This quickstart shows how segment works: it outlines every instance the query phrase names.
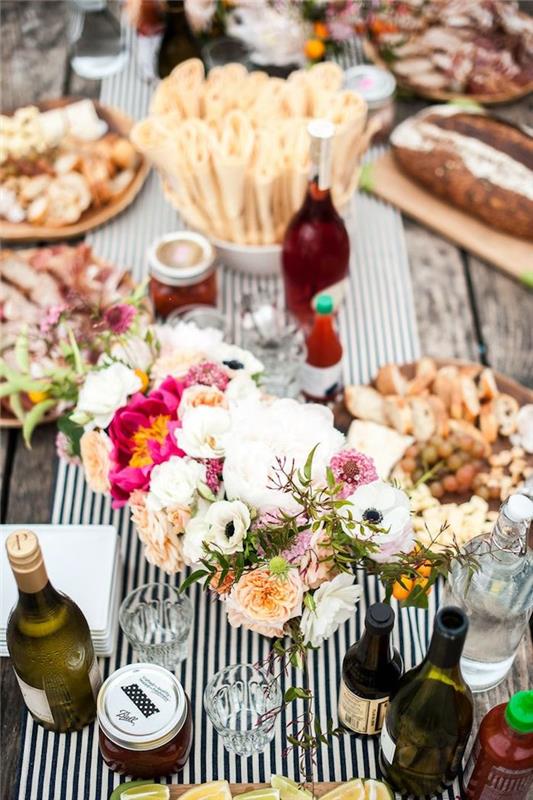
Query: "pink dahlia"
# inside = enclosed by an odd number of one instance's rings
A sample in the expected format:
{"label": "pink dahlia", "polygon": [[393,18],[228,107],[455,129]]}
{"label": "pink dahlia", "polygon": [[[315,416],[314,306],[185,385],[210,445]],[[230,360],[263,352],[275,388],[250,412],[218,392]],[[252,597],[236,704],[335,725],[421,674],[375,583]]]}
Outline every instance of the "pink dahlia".
{"label": "pink dahlia", "polygon": [[131,326],[136,314],[136,310],[132,305],[124,304],[118,304],[107,309],[104,314],[104,321],[109,330],[116,334],[123,334],[127,332]]}
{"label": "pink dahlia", "polygon": [[283,551],[282,555],[290,564],[299,563],[305,557],[311,546],[312,539],[312,535],[311,531],[301,531],[295,538],[291,545],[287,550]]}
{"label": "pink dahlia", "polygon": [[184,387],[182,382],[170,377],[147,396],[137,393],[131,397],[128,403],[116,412],[108,431],[113,447],[111,455],[112,467],[110,472],[111,494],[113,498],[113,507],[118,508],[124,505],[133,491],[137,489],[144,490],[149,489],[150,475],[154,465],[167,461],[173,455],[184,456],[184,452],[178,446],[173,432],[182,425],[177,418],[177,413]]}
{"label": "pink dahlia", "polygon": [[203,362],[192,366],[187,373],[184,379],[184,383],[185,387],[199,384],[209,386],[214,386],[224,392],[229,382],[229,377],[223,368],[218,364],[211,362]]}
{"label": "pink dahlia", "polygon": [[331,458],[330,467],[337,482],[344,484],[340,493],[341,498],[349,497],[358,487],[372,482],[378,480],[378,475],[373,460],[369,457],[353,449],[345,449]]}

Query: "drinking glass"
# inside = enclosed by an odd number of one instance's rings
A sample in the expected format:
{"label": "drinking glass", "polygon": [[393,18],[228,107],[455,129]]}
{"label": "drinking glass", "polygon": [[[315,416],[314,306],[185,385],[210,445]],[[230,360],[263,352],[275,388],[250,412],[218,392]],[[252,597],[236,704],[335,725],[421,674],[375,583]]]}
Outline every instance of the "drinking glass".
{"label": "drinking glass", "polygon": [[296,397],[300,391],[299,374],[306,355],[304,336],[296,320],[281,304],[279,300],[268,293],[261,291],[254,295],[244,295],[243,300],[242,325],[242,346],[252,352],[264,365],[264,372],[261,378],[262,388],[270,394],[280,397]]}
{"label": "drinking glass", "polygon": [[213,306],[203,305],[189,305],[175,310],[170,313],[166,320],[166,324],[174,325],[179,322],[194,323],[199,329],[212,328],[220,331],[223,335],[224,340],[229,338],[229,330],[227,320],[224,314]]}
{"label": "drinking glass", "polygon": [[282,704],[282,696],[279,682],[251,664],[241,664],[228,667],[215,674],[206,687],[204,693],[204,707],[211,722],[222,738],[224,746],[227,750],[242,756],[248,756],[263,751],[274,737],[276,718]]}
{"label": "drinking glass", "polygon": [[161,583],[148,583],[132,591],[122,602],[119,613],[120,626],[131,645],[139,661],[158,664],[172,671],[188,656],[188,640],[193,618],[193,609],[188,597],[167,584]]}
{"label": "drinking glass", "polygon": [[249,60],[249,51],[245,44],[239,40],[229,37],[221,37],[205,44],[202,48],[202,56],[208,71],[214,67],[223,66],[229,63],[238,62],[251,69],[251,63]]}
{"label": "drinking glass", "polygon": [[70,0],[71,15],[69,22],[70,60],[72,68],[78,75],[86,79],[100,79],[110,76],[123,69],[128,59],[119,0]]}

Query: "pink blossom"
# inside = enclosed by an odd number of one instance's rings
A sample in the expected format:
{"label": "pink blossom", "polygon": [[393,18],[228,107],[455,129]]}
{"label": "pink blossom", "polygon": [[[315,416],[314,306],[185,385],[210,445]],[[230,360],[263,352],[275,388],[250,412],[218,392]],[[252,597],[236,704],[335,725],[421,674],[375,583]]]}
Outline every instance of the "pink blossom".
{"label": "pink blossom", "polygon": [[81,465],[81,460],[79,456],[73,454],[71,440],[62,432],[58,432],[56,437],[55,444],[57,455],[68,464],[77,466]]}
{"label": "pink blossom", "polygon": [[200,463],[204,464],[206,468],[206,483],[208,487],[215,495],[218,493],[222,479],[223,459],[199,459]]}
{"label": "pink blossom", "polygon": [[302,531],[297,535],[289,548],[282,552],[282,556],[286,559],[285,560],[292,564],[301,562],[308,552],[311,545],[312,537],[312,533],[309,531]]}
{"label": "pink blossom", "polygon": [[367,456],[353,449],[346,449],[332,457],[330,463],[330,467],[337,482],[344,484],[340,493],[340,498],[347,498],[360,486],[370,483],[378,479],[378,475],[373,460]]}
{"label": "pink blossom", "polygon": [[50,306],[46,311],[45,315],[41,321],[39,326],[41,333],[46,334],[58,323],[62,313],[66,310],[67,306],[64,304],[59,304],[54,306]]}
{"label": "pink blossom", "polygon": [[318,531],[313,534],[305,557],[301,562],[299,566],[300,575],[305,585],[310,589],[315,589],[327,581],[331,580],[336,575],[338,571],[333,559],[334,552],[328,539],[322,531]]}
{"label": "pink blossom", "polygon": [[217,364],[212,362],[204,362],[190,367],[184,379],[184,385],[187,387],[198,384],[209,386],[213,386],[217,388],[221,391],[225,391],[230,379],[224,369]]}
{"label": "pink blossom", "polygon": [[123,334],[127,332],[131,326],[136,314],[136,310],[132,305],[126,304],[118,304],[107,309],[104,314],[104,321],[108,328],[114,333],[119,334]]}

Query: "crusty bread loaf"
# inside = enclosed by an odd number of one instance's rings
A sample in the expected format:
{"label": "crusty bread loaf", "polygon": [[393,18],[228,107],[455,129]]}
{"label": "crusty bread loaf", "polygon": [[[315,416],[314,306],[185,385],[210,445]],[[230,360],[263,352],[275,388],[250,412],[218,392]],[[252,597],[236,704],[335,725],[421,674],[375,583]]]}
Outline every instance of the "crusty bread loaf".
{"label": "crusty bread loaf", "polygon": [[428,190],[481,219],[493,228],[518,236],[533,239],[533,138],[520,128],[480,113],[463,111],[459,106],[437,106],[428,109],[400,124],[392,134],[391,141],[396,161],[407,174],[425,186]]}

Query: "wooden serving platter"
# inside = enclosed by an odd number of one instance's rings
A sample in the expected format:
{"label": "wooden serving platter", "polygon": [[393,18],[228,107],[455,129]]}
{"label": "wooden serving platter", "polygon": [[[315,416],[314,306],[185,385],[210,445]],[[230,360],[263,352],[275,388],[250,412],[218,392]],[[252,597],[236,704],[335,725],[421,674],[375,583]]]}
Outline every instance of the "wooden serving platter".
{"label": "wooden serving platter", "polygon": [[395,162],[392,152],[388,151],[371,164],[367,188],[379,197],[395,206],[412,218],[434,230],[441,235],[503,271],[513,278],[529,285],[533,285],[533,243],[493,229],[483,222],[437,197],[405,175]]}
{"label": "wooden serving platter", "polygon": [[476,103],[483,105],[495,105],[513,102],[525,97],[533,91],[533,80],[525,85],[506,92],[487,94],[465,94],[442,90],[431,90],[413,85],[407,80],[396,74],[389,64],[383,59],[374,43],[366,38],[363,42],[363,51],[367,59],[376,65],[388,70],[393,74],[399,87],[427,99],[441,102],[460,101]]}
{"label": "wooden serving platter", "polygon": [[[52,227],[44,225],[33,225],[27,222],[11,223],[5,220],[0,220],[0,239],[6,242],[25,242],[66,240],[78,237],[104,224],[119,214],[132,203],[142,187],[150,169],[150,165],[144,157],[140,156],[140,161],[134,178],[124,191],[108,204],[100,208],[89,207],[75,223],[59,227]],[[93,101],[98,116],[107,122],[110,130],[127,137],[133,125],[133,120],[118,109]],[[76,97],[68,97],[36,104],[43,111],[63,107],[84,98]]]}

